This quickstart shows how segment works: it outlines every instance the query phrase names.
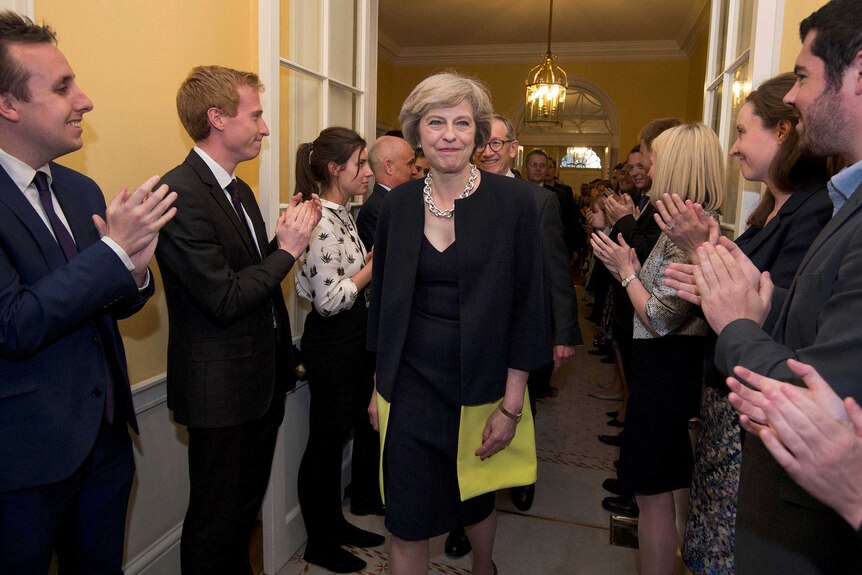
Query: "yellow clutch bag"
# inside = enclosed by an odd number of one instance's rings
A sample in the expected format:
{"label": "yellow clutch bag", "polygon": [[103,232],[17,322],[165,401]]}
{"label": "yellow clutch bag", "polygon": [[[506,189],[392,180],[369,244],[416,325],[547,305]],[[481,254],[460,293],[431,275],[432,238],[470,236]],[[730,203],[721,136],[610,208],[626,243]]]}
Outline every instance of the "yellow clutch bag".
{"label": "yellow clutch bag", "polygon": [[522,419],[517,425],[515,437],[507,448],[484,460],[475,455],[475,451],[482,445],[482,434],[489,417],[500,404],[500,400],[485,404],[473,406],[462,406],[458,446],[457,469],[461,500],[464,501],[482,494],[510,487],[535,484],[537,476],[537,465],[534,423],[526,390]]}

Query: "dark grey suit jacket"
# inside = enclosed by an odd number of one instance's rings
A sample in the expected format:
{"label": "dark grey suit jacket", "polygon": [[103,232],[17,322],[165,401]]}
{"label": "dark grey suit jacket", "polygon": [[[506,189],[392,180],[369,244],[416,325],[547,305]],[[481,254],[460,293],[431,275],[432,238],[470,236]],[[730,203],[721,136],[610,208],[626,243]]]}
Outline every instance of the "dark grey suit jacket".
{"label": "dark grey suit jacket", "polygon": [[[237,425],[262,417],[275,397],[279,400],[296,379],[290,377],[291,353],[289,321],[281,289],[281,282],[294,264],[293,256],[268,244],[264,222],[251,189],[240,179],[237,183],[243,205],[253,223],[254,232],[264,258],[260,261],[242,222],[209,168],[196,151],[191,151],[183,163],[166,174],[162,180],[177,194],[177,216],[161,230],[156,255],[164,283],[169,315],[169,334],[167,376],[168,402],[177,422],[193,427],[214,428]],[[278,331],[273,327],[273,313],[277,319]]]}
{"label": "dark grey suit jacket", "polygon": [[372,194],[366,199],[361,208],[356,221],[359,235],[367,251],[372,249],[374,242],[374,236],[377,222],[384,199],[389,191],[380,184],[375,183]]}
{"label": "dark grey suit jacket", "polygon": [[[720,334],[716,350],[716,365],[728,374],[736,364],[784,381],[795,381],[785,362],[791,357],[813,365],[841,397],[851,396],[862,402],[862,213],[862,191],[860,187],[822,230],[803,259],[784,300],[771,335],[749,320],[738,320],[728,325]],[[816,501],[796,484],[773,459],[759,440],[750,436],[745,447],[740,483],[736,546],[737,573],[744,575],[750,573],[862,573],[862,548],[854,531],[834,512]]]}
{"label": "dark grey suit jacket", "polygon": [[583,341],[579,326],[577,302],[569,264],[569,257],[564,239],[564,229],[560,209],[560,203],[555,193],[542,186],[534,185],[532,189],[540,217],[543,253],[543,267],[550,295],[553,344],[558,345],[582,345]]}

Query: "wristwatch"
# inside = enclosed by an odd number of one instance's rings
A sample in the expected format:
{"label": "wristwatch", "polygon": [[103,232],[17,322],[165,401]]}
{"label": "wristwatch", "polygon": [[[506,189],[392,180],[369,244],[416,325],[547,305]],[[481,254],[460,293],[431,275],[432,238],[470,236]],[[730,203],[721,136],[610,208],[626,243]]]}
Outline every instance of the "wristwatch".
{"label": "wristwatch", "polygon": [[623,288],[625,288],[634,280],[639,278],[636,274],[632,274],[622,279],[621,284]]}

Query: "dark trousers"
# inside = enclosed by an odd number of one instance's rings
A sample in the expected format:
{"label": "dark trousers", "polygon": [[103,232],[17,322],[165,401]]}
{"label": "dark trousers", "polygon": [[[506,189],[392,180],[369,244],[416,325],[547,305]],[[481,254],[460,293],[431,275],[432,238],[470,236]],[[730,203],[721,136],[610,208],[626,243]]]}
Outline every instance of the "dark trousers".
{"label": "dark trousers", "polygon": [[[308,536],[308,548],[336,545],[340,528],[346,523],[342,511],[341,472],[344,447],[352,429],[354,434],[352,465],[352,498],[379,500],[378,472],[379,452],[379,435],[371,428],[367,412],[373,386],[373,356],[365,350],[364,325],[364,306],[324,318],[313,312],[307,317],[302,345],[303,357],[306,366],[311,397],[308,443],[300,465],[298,477],[298,496]],[[358,333],[360,337],[348,337],[349,333]]]}
{"label": "dark trousers", "polygon": [[529,373],[527,385],[528,386],[530,405],[534,417],[536,413],[536,398],[539,393],[550,389],[550,382],[552,377],[554,364],[552,362],[530,372]]}
{"label": "dark trousers", "polygon": [[284,415],[284,393],[275,393],[270,408],[262,418],[235,426],[223,428],[189,428],[189,446],[188,450],[190,486],[189,506],[184,521],[181,543],[181,563],[183,575],[252,575],[249,559],[248,545],[267,487],[278,430]]}
{"label": "dark trousers", "polygon": [[60,574],[65,575],[121,575],[126,515],[135,466],[131,443],[125,423],[112,426],[103,421],[92,449],[80,467],[69,477],[57,483],[19,490],[0,492],[0,574],[45,575],[48,571],[53,552],[57,552]]}

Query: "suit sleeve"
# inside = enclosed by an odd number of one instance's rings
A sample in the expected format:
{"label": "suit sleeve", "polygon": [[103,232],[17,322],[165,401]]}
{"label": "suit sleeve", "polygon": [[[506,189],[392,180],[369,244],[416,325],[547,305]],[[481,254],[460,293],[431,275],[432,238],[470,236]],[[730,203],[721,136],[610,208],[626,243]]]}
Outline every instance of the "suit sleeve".
{"label": "suit sleeve", "polygon": [[223,230],[216,227],[209,212],[213,208],[205,203],[207,197],[190,190],[186,185],[169,182],[172,190],[179,194],[176,201],[177,215],[161,230],[157,252],[159,267],[168,268],[207,317],[217,325],[226,327],[272,296],[294,264],[294,257],[284,250],[276,249],[259,263],[252,263],[241,268],[229,260],[226,244],[230,239]]}
{"label": "suit sleeve", "polygon": [[368,313],[367,326],[368,324],[366,346],[369,351],[377,351],[380,325],[381,297],[386,260],[389,224],[390,203],[384,201],[379,213],[374,236],[373,266],[372,270],[371,291]]}
{"label": "suit sleeve", "polygon": [[18,361],[28,358],[81,325],[95,315],[109,312],[111,307],[129,298],[136,303],[132,308],[135,312],[146,300],[141,300],[135,281],[122,262],[106,243],[98,241],[82,251],[71,261],[29,284],[20,275],[4,246],[0,246],[0,352],[3,358]]}
{"label": "suit sleeve", "polygon": [[375,230],[380,208],[378,203],[372,199],[374,195],[373,193],[360,210],[356,220],[359,236],[365,247],[366,251],[370,251],[374,245]]}
{"label": "suit sleeve", "polygon": [[859,382],[862,371],[862,356],[859,352],[859,346],[862,341],[862,323],[857,312],[862,308],[862,229],[854,229],[843,250],[844,254],[834,279],[816,271],[800,274],[796,279],[791,300],[784,305],[790,305],[785,332],[788,337],[804,338],[806,334],[812,334],[809,341],[778,343],[754,322],[749,320],[737,320],[725,327],[718,340],[715,357],[717,366],[726,373],[731,373],[734,366],[741,365],[756,372],[785,381],[796,381],[786,365],[786,359],[793,358],[813,365],[841,397],[850,396],[862,401],[862,386]]}
{"label": "suit sleeve", "polygon": [[653,221],[651,213],[641,215],[642,218],[650,218],[639,227],[638,222],[632,215],[627,215],[619,219],[613,227],[610,236],[615,241],[617,241],[618,234],[622,233],[627,244],[635,249],[640,263],[645,261],[660,236],[661,232],[657,224]]}
{"label": "suit sleeve", "polygon": [[583,343],[579,325],[576,297],[566,255],[566,247],[564,243],[559,202],[553,194],[547,194],[541,214],[544,265],[549,283],[551,306],[551,318],[553,326],[553,343],[557,345],[579,345]]}
{"label": "suit sleeve", "polygon": [[527,203],[519,218],[515,241],[515,256],[513,280],[514,303],[512,307],[512,316],[508,368],[527,371],[535,369],[552,360],[551,350],[550,305],[547,286],[544,275],[542,242],[535,239],[541,237],[539,227],[539,215],[536,211],[535,203],[531,200]]}

